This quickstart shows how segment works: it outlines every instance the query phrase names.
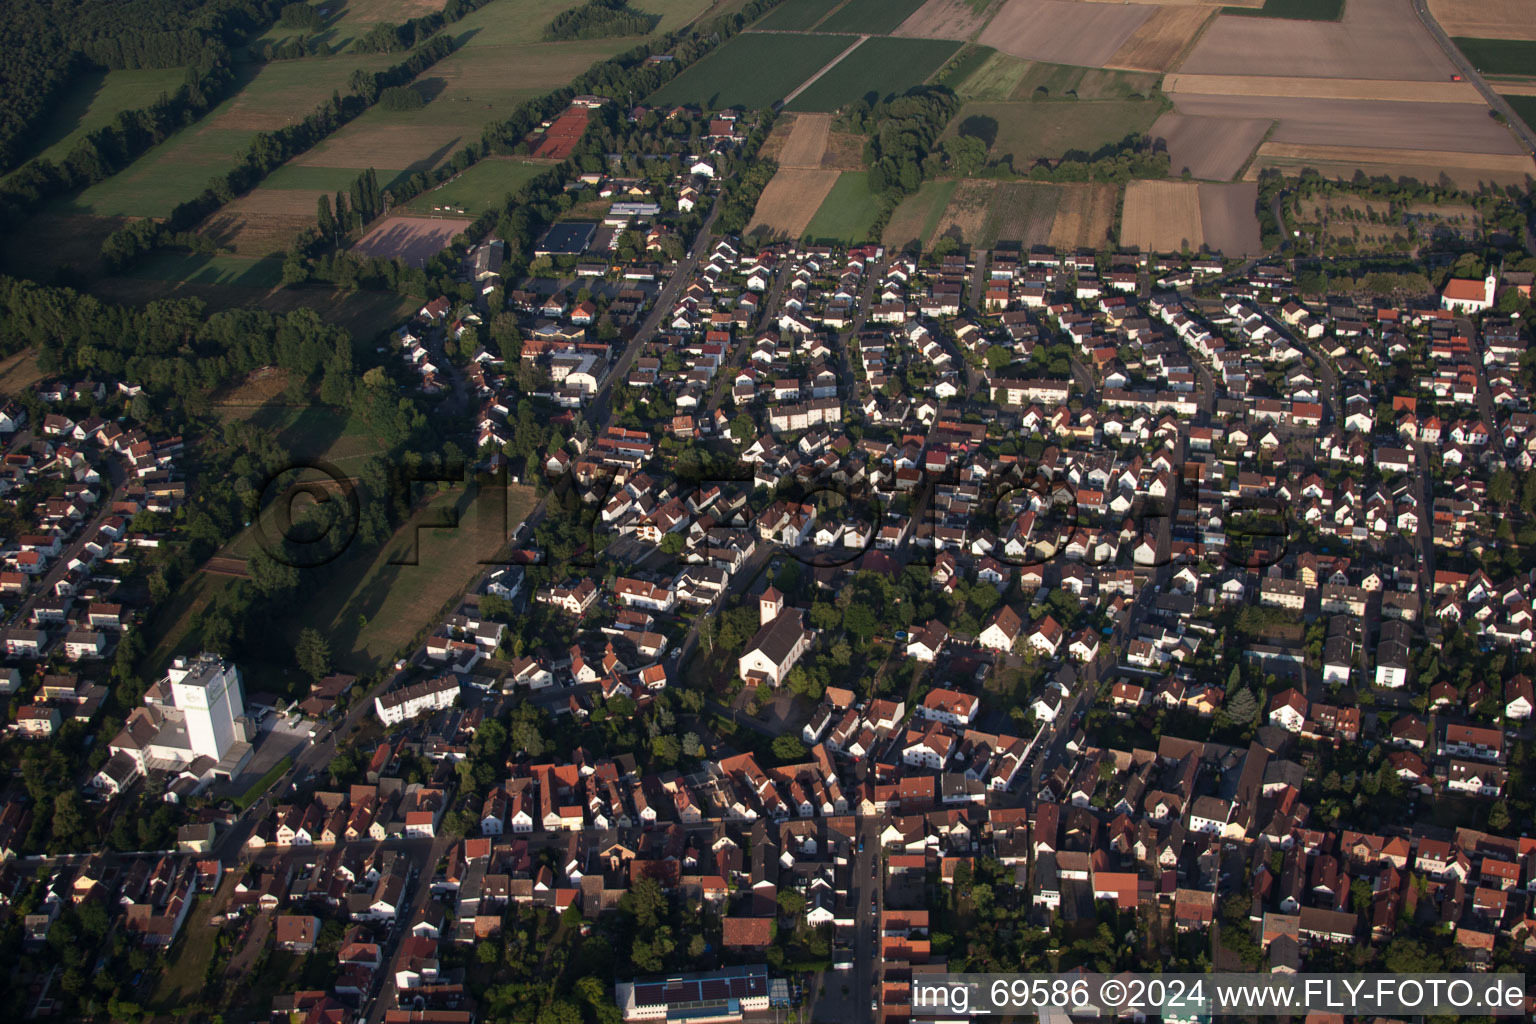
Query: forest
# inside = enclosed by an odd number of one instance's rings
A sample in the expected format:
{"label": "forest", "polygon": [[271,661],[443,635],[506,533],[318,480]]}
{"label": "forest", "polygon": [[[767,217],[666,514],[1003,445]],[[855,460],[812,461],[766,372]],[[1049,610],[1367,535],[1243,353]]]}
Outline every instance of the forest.
{"label": "forest", "polygon": [[643,35],[649,33],[658,18],[629,9],[626,0],[591,0],[583,6],[558,14],[545,29],[544,38],[548,41],[585,40],[632,35]]}

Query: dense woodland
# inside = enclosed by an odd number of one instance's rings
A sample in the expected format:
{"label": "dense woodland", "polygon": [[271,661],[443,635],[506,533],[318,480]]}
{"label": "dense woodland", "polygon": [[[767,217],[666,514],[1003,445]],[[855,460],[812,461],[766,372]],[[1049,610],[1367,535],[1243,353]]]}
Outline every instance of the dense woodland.
{"label": "dense woodland", "polygon": [[544,38],[548,41],[584,40],[646,34],[650,32],[658,19],[654,16],[641,13],[628,7],[627,0],[590,0],[585,5],[558,14],[545,29]]}
{"label": "dense woodland", "polygon": [[210,46],[230,47],[271,22],[282,8],[279,0],[134,0],[125,3],[106,0],[10,0],[5,9],[9,40],[0,54],[0,171],[10,171],[22,161],[39,128],[77,73],[90,67],[111,69],[191,66],[206,62]]}

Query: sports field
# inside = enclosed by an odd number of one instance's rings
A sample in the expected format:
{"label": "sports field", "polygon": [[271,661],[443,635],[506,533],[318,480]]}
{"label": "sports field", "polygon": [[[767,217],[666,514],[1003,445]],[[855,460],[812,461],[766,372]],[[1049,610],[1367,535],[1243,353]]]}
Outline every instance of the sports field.
{"label": "sports field", "polygon": [[145,108],[164,95],[173,94],[183,83],[186,72],[184,68],[85,71],[76,76],[71,86],[53,107],[29,156],[60,162],[86,133],[108,126],[120,112]]}
{"label": "sports field", "polygon": [[411,265],[420,266],[450,244],[455,235],[465,230],[472,222],[466,218],[444,218],[425,216],[404,216],[392,215],[376,222],[372,228],[353,246],[352,251],[364,256],[400,259]]}
{"label": "sports field", "polygon": [[791,101],[786,109],[797,111],[834,111],[847,104],[866,99],[876,102],[893,95],[898,95],[924,82],[955,53],[959,44],[952,41],[888,37],[871,37],[859,45]]}
{"label": "sports field", "polygon": [[868,186],[868,173],[864,171],[851,171],[840,174],[832,189],[803,232],[815,243],[837,243],[856,244],[872,240],[871,228],[879,212],[879,202]]}
{"label": "sports field", "polygon": [[747,32],[739,34],[693,65],[646,99],[650,105],[691,104],[714,110],[735,107],[764,110],[785,97],[855,41],[854,37],[828,34],[784,34]]}
{"label": "sports field", "polygon": [[482,160],[442,185],[417,197],[400,209],[404,212],[443,213],[458,213],[473,218],[487,209],[500,208],[505,195],[516,191],[539,174],[549,170],[548,166],[509,158],[491,157]]}
{"label": "sports field", "polygon": [[278,129],[310,113],[337,91],[346,91],[349,76],[355,69],[380,70],[398,61],[398,54],[345,56],[276,62],[264,65],[235,65],[242,84],[238,92],[196,123],[185,128],[153,148],[121,172],[84,190],[79,195],[55,204],[56,210],[102,216],[164,216],[176,205],[201,192],[213,177],[227,171],[257,132]]}

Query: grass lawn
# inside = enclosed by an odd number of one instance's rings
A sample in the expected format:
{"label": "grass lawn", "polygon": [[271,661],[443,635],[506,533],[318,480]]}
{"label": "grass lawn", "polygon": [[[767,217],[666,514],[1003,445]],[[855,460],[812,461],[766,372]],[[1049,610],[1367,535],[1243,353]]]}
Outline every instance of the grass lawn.
{"label": "grass lawn", "polygon": [[186,127],[151,149],[123,171],[53,206],[60,212],[115,216],[164,216],[178,203],[202,191],[213,177],[227,170],[257,131],[272,131],[306,115],[338,90],[346,90],[348,78],[355,69],[380,70],[398,61],[399,55],[377,54],[284,61],[263,65],[237,64],[238,91],[195,124]]}
{"label": "grass lawn", "polygon": [[42,379],[45,375],[38,366],[36,352],[30,348],[0,359],[0,396],[14,396],[29,388]]}
{"label": "grass lawn", "polygon": [[1158,100],[1087,100],[1061,103],[1006,103],[972,102],[964,104],[959,115],[945,132],[946,138],[961,134],[976,136],[989,144],[989,159],[996,160],[1011,156],[1016,171],[1023,171],[1041,159],[1057,159],[1071,152],[1092,154],[1101,148],[1119,143],[1128,136],[1145,134],[1164,108]]}
{"label": "grass lawn", "polygon": [[[146,1003],[146,1007],[171,1012],[183,1010],[187,1006],[199,1001],[204,989],[207,971],[216,949],[210,922],[215,904],[221,902],[213,895],[198,896],[183,925],[182,932],[167,954],[166,965]],[[226,884],[232,887],[235,883],[234,873],[225,873]]]}
{"label": "grass lawn", "polygon": [[238,796],[231,799],[238,811],[243,812],[271,788],[280,777],[293,766],[293,758],[291,754],[283,757],[265,774]]}
{"label": "grass lawn", "polygon": [[106,126],[121,112],[147,107],[161,96],[174,93],[185,80],[185,68],[91,71],[80,74],[53,109],[31,155],[59,163],[87,133]]}
{"label": "grass lawn", "polygon": [[281,260],[266,258],[251,258],[220,254],[212,255],[170,251],[161,251],[148,257],[133,268],[128,276],[155,281],[181,281],[194,283],[268,289],[277,287],[281,280]]}
{"label": "grass lawn", "polygon": [[691,104],[715,110],[736,107],[763,109],[779,101],[854,42],[847,36],[748,33],[739,34],[646,98],[649,105]]}
{"label": "grass lawn", "polygon": [[797,97],[786,109],[797,111],[829,112],[865,97],[876,101],[905,91],[924,82],[957,51],[961,44],[956,41],[880,37],[867,39]]}
{"label": "grass lawn", "polygon": [[959,182],[955,179],[941,181],[925,181],[917,192],[905,198],[892,214],[881,241],[889,248],[921,249],[927,245],[937,228],[941,217]]}
{"label": "grass lawn", "polygon": [[1520,40],[1482,39],[1456,36],[1453,41],[1480,73],[1515,75],[1536,75],[1536,41]]}
{"label": "grass lawn", "polygon": [[[358,175],[359,169],[300,165],[290,163],[279,168],[263,180],[260,187],[264,189],[287,190],[322,190],[330,192],[348,191]],[[390,169],[374,167],[381,182],[389,180],[399,173],[399,169]]]}
{"label": "grass lawn", "polygon": [[[378,668],[398,653],[418,632],[435,621],[447,601],[467,586],[504,544],[510,530],[522,521],[536,501],[532,488],[509,486],[504,512],[489,489],[474,494],[466,487],[437,495],[377,553],[345,557],[327,570],[318,587],[302,587],[303,599],[286,621],[275,625],[274,634],[294,642],[304,626],[318,626],[330,639],[333,656],[339,670],[364,673]],[[450,510],[458,512],[460,524],[456,529],[437,525]]]}
{"label": "grass lawn", "polygon": [[879,212],[879,202],[868,186],[868,171],[843,172],[807,227],[806,234],[817,244],[837,242],[856,244],[870,240],[870,228]]}
{"label": "grass lawn", "polygon": [[1504,98],[1528,127],[1536,131],[1536,96],[1525,96],[1505,95]]}
{"label": "grass lawn", "polygon": [[497,157],[482,160],[451,180],[400,208],[401,212],[431,213],[441,206],[461,210],[473,218],[488,208],[500,208],[503,197],[516,191],[533,178],[549,169],[548,165]]}
{"label": "grass lawn", "polygon": [[[999,98],[1018,100],[1089,100],[1134,99],[1149,97],[1157,87],[1161,76],[1157,73],[1088,68],[1041,62],[1018,62],[1024,65],[1011,95]],[[1016,59],[1002,55],[1005,62]]]}
{"label": "grass lawn", "polygon": [[1336,21],[1341,18],[1345,0],[1266,0],[1261,8],[1223,7],[1222,14],[1303,20]]}
{"label": "grass lawn", "polygon": [[849,0],[816,26],[817,31],[837,33],[841,32],[861,34],[883,34],[894,30],[923,4],[926,0]]}

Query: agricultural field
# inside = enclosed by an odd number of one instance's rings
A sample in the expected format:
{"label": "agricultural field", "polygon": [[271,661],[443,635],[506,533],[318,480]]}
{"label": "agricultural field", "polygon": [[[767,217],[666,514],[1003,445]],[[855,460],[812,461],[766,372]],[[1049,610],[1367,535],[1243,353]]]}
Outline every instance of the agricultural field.
{"label": "agricultural field", "polygon": [[325,190],[295,189],[265,190],[259,189],[226,204],[203,221],[198,230],[199,234],[238,256],[255,257],[281,254],[288,249],[298,232],[315,224],[319,199],[333,194]]}
{"label": "agricultural field", "polygon": [[893,34],[901,36],[963,40],[971,39],[986,21],[997,0],[928,0],[895,29]]}
{"label": "agricultural field", "polygon": [[1264,0],[1260,6],[1247,4],[1231,7],[1225,13],[1279,19],[1324,21],[1338,21],[1345,9],[1345,0]]}
{"label": "agricultural field", "polygon": [[747,234],[769,239],[800,239],[841,175],[839,171],[804,168],[780,168],[760,194]]}
{"label": "agricultural field", "polygon": [[1503,97],[1510,105],[1527,126],[1536,129],[1536,94],[1522,94],[1502,93]]}
{"label": "agricultural field", "polygon": [[1278,122],[1270,138],[1273,142],[1302,145],[1400,148],[1407,141],[1432,141],[1436,148],[1470,153],[1504,155],[1520,152],[1519,145],[1506,129],[1489,117],[1485,104],[1319,98],[1300,96],[1256,96],[1171,93],[1178,111],[1187,115],[1274,120]]}
{"label": "agricultural field", "polygon": [[1187,170],[1193,178],[1227,182],[1243,170],[1273,123],[1263,118],[1205,117],[1171,111],[1158,118],[1148,133],[1155,144],[1164,146],[1169,156],[1171,173],[1179,175]]}
{"label": "agricultural field", "polygon": [[817,31],[834,33],[885,34],[895,30],[924,4],[924,0],[846,0],[815,27]]}
{"label": "agricultural field", "polygon": [[1529,156],[1488,154],[1443,150],[1420,150],[1386,147],[1316,146],[1270,141],[1261,145],[1243,178],[1254,182],[1263,170],[1272,168],[1293,176],[1308,168],[1332,179],[1350,179],[1358,171],[1370,176],[1410,177],[1425,182],[1436,182],[1444,175],[1462,189],[1476,189],[1482,181],[1505,185],[1523,185],[1528,176],[1536,175],[1536,165]]}
{"label": "agricultural field", "polygon": [[1201,183],[1198,187],[1201,229],[1205,245],[1214,251],[1233,256],[1259,255],[1262,251],[1261,234],[1256,212],[1257,186],[1249,183]]}
{"label": "agricultural field", "polygon": [[955,53],[959,46],[952,41],[915,39],[892,37],[871,37],[860,44],[792,99],[786,109],[797,111],[834,111],[847,104],[863,99],[879,100],[902,93],[924,82]]}
{"label": "agricultural field", "polygon": [[832,118],[826,114],[797,114],[786,118],[791,124],[791,128],[776,160],[781,168],[820,168],[829,141]]}
{"label": "agricultural field", "polygon": [[1145,4],[1120,4],[1086,3],[1075,0],[1007,0],[979,34],[978,42],[1015,57],[1088,67],[1103,67],[1153,14],[1156,8]]}
{"label": "agricultural field", "polygon": [[533,178],[548,170],[548,166],[510,158],[489,156],[448,181],[399,208],[402,212],[437,213],[456,213],[473,218],[488,209],[500,208],[505,196],[516,191]]}
{"label": "agricultural field", "polygon": [[1528,0],[1429,0],[1428,9],[1449,36],[1501,40],[1515,39],[1536,40],[1536,23]]}
{"label": "agricultural field", "polygon": [[849,171],[839,174],[834,185],[803,231],[816,243],[842,242],[848,244],[856,244],[872,240],[871,228],[880,211],[879,198],[869,190],[867,171]]}
{"label": "agricultural field", "polygon": [[751,26],[753,30],[774,31],[808,31],[838,6],[838,0],[785,0]]}
{"label": "agricultural field", "polygon": [[1204,183],[1138,180],[1126,185],[1120,235],[1123,244],[1146,252],[1169,253],[1187,250],[1196,251],[1204,247],[1231,256],[1260,253],[1260,233],[1255,207],[1258,186],[1250,183]]}
{"label": "agricultural field", "polygon": [[1106,62],[1107,66],[1160,72],[1170,70],[1178,57],[1198,34],[1211,16],[1211,10],[1204,6],[1162,6],[1134,32]]}
{"label": "agricultural field", "polygon": [[1055,249],[1099,249],[1108,243],[1120,199],[1120,189],[1115,185],[1082,183],[1056,186],[1060,194],[1048,244]]}
{"label": "agricultural field", "polygon": [[[1456,37],[1452,40],[1479,72],[1497,75],[1536,75],[1536,40],[1523,38],[1480,38]],[[1529,21],[1536,12],[1527,8],[1525,20]]]}
{"label": "agricultural field", "polygon": [[950,179],[942,181],[929,180],[922,183],[917,192],[906,197],[893,212],[882,238],[882,244],[891,249],[921,249],[927,246],[937,230],[941,218],[959,184],[958,180]]}
{"label": "agricultural field", "polygon": [[123,171],[53,205],[54,211],[102,216],[165,216],[174,206],[203,190],[211,178],[226,171],[257,132],[279,128],[310,112],[338,90],[344,90],[354,69],[380,70],[398,61],[398,54],[347,56],[276,62],[259,66],[235,65],[242,80],[239,91],[200,120],[158,144]]}
{"label": "agricultural field", "polygon": [[946,136],[969,135],[987,143],[989,160],[1011,159],[1015,171],[1024,171],[1041,159],[1056,160],[1070,152],[1092,154],[1106,146],[1116,145],[1127,137],[1145,135],[1164,109],[1160,100],[1080,100],[1076,102],[997,103],[975,102],[965,103],[957,117],[946,130]]}
{"label": "agricultural field", "polygon": [[1224,12],[1207,27],[1178,69],[1183,73],[1264,76],[1335,77],[1344,72],[1354,78],[1430,81],[1448,81],[1454,69],[1429,33],[1394,0],[1349,0],[1339,21],[1305,21],[1264,17],[1246,17]]}
{"label": "agricultural field", "polygon": [[184,282],[197,285],[233,286],[237,288],[271,290],[281,283],[281,261],[219,254],[205,254],[165,251],[156,253],[141,261],[126,276],[147,282]]}
{"label": "agricultural field", "polygon": [[410,264],[420,266],[450,244],[453,237],[466,229],[473,222],[466,218],[392,215],[379,221],[351,248],[358,255],[400,259]]}
{"label": "agricultural field", "polygon": [[1170,253],[1184,250],[1197,251],[1203,244],[1199,184],[1181,182],[1137,180],[1126,185],[1120,235],[1122,244],[1147,252]]}
{"label": "agricultural field", "polygon": [[651,105],[691,104],[711,109],[734,107],[762,110],[783,99],[854,42],[854,37],[831,35],[778,34],[747,32],[738,35],[696,63],[647,98]]}
{"label": "agricultural field", "polygon": [[173,94],[183,83],[187,71],[183,68],[90,71],[77,75],[71,86],[53,107],[29,156],[60,162],[86,134],[108,125],[120,112],[148,107],[162,95]]}
{"label": "agricultural field", "polygon": [[1151,96],[1158,87],[1158,74],[1131,71],[1079,67],[1020,59],[995,51],[980,51],[987,55],[971,66],[968,72],[950,84],[961,99],[982,101],[1081,100],[1136,99]]}

